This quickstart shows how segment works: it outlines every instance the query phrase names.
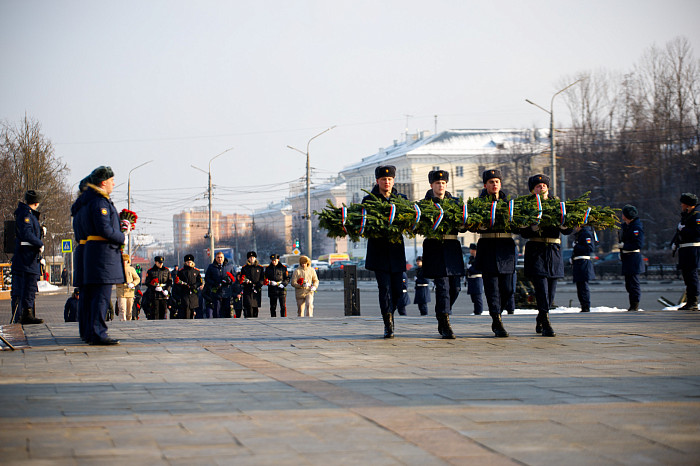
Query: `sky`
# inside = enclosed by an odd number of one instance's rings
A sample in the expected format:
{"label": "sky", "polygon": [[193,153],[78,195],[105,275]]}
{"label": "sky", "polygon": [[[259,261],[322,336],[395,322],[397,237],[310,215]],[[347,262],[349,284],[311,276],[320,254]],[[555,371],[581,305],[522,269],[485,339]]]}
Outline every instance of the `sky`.
{"label": "sky", "polygon": [[[0,0],[0,120],[18,124],[25,116],[38,121],[57,154],[70,168],[69,184],[75,184],[99,164],[113,167],[117,186],[113,198],[118,209],[127,207],[127,181],[131,170],[131,208],[139,214],[138,231],[172,241],[172,215],[186,209],[206,206],[207,173],[211,161],[214,211],[246,213],[284,199],[291,183],[305,178],[305,156],[286,146],[290,145],[304,152],[310,138],[332,126],[336,127],[314,140],[309,147],[313,183],[318,183],[408,133],[425,130],[436,130],[479,128],[515,128],[548,127],[549,114],[525,102],[526,98],[548,108],[552,95],[578,73],[602,70],[618,72],[630,71],[652,45],[662,46],[679,35],[686,37],[700,58],[700,3],[695,0],[482,1],[452,0],[414,1],[316,0],[298,1]],[[553,106],[558,127],[570,121],[563,98]]]}

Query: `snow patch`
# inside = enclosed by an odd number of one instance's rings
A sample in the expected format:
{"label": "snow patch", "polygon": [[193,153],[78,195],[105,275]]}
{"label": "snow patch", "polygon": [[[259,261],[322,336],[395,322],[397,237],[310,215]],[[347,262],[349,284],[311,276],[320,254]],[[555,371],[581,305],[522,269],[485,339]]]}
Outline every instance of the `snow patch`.
{"label": "snow patch", "polygon": [[53,285],[46,281],[41,280],[37,282],[39,292],[56,291],[60,289],[60,287]]}

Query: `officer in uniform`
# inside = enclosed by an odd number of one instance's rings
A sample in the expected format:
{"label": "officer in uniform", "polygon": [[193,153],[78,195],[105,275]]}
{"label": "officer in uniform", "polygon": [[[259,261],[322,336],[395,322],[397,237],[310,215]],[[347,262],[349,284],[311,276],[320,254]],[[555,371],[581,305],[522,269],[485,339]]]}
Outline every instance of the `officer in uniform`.
{"label": "officer in uniform", "polygon": [[581,312],[590,312],[590,298],[589,281],[595,278],[593,265],[591,260],[591,256],[595,249],[595,245],[590,227],[586,226],[577,226],[575,229],[572,256],[570,260],[572,264],[573,281],[576,285],[578,298],[581,306]]}
{"label": "officer in uniform", "polygon": [[[423,273],[426,278],[432,278],[434,282],[436,300],[435,311],[438,322],[438,331],[443,339],[455,339],[448,316],[452,314],[452,306],[457,299],[461,289],[460,283],[465,269],[461,247],[461,244],[457,238],[457,230],[448,233],[442,239],[432,238],[426,238],[423,243],[423,256],[424,260]],[[431,187],[426,193],[425,198],[436,204],[459,201],[446,190],[449,173],[443,170],[435,170],[429,172],[428,176]]]}
{"label": "officer in uniform", "polygon": [[483,311],[483,301],[482,297],[483,291],[483,284],[482,275],[476,265],[476,261],[477,243],[470,243],[470,256],[468,260],[466,273],[467,279],[467,293],[470,297],[473,304],[475,315],[481,315]]}
{"label": "officer in uniform", "polygon": [[179,289],[179,304],[177,317],[180,319],[193,319],[195,310],[199,307],[199,294],[203,287],[203,281],[199,270],[195,268],[194,257],[191,253],[184,256],[184,267],[178,271],[176,277],[176,285]]}
{"label": "officer in uniform", "polygon": [[19,202],[14,214],[15,222],[15,249],[11,264],[12,286],[11,294],[12,312],[12,323],[31,324],[43,324],[43,319],[37,319],[34,315],[35,296],[38,289],[36,285],[41,273],[40,266],[41,254],[45,248],[42,241],[42,229],[39,223],[40,214],[37,210],[41,199],[40,195],[34,190],[28,190],[24,195],[25,202]]}
{"label": "officer in uniform", "polygon": [[698,198],[694,193],[683,193],[680,198],[681,208],[681,220],[678,226],[678,230],[674,244],[678,247],[679,261],[678,267],[681,271],[686,287],[686,304],[678,309],[698,311],[698,297],[699,291],[698,268],[700,268],[700,211],[697,210]]}
{"label": "officer in uniform", "polygon": [[418,305],[419,311],[421,316],[425,316],[428,315],[428,309],[427,305],[431,300],[428,279],[424,277],[422,265],[422,256],[417,256],[416,261],[415,290],[415,294],[413,303]]}
{"label": "officer in uniform", "polygon": [[[574,229],[561,226],[553,226],[541,227],[538,223],[522,229],[520,233],[522,237],[528,240],[525,246],[524,257],[524,274],[534,284],[538,313],[536,320],[536,332],[548,337],[556,336],[549,320],[549,311],[554,305],[554,301],[558,279],[564,277],[564,270],[561,249],[561,234],[569,235]],[[528,178],[528,187],[534,200],[534,195],[539,195],[541,199],[545,200],[549,198],[549,188],[550,180],[548,176],[542,174],[538,174]]]}
{"label": "officer in uniform", "polygon": [[287,317],[286,302],[286,287],[289,283],[289,274],[286,266],[278,261],[280,257],[277,253],[270,256],[271,263],[265,269],[264,276],[268,281],[268,295],[270,302],[270,311],[271,317],[276,317],[276,309],[278,301],[280,306],[280,317]]}
{"label": "officer in uniform", "polygon": [[[83,251],[87,236],[83,226],[88,223],[78,217],[86,215],[87,209],[83,209],[86,200],[89,196],[84,195],[90,180],[89,175],[80,181],[78,188],[78,197],[71,207],[71,212],[75,241],[75,247],[73,255],[73,285],[80,288],[83,284]],[[85,305],[86,297],[78,301],[78,318],[79,334],[82,341],[87,342],[92,338],[87,337],[92,334],[89,329],[89,308]]]}
{"label": "officer in uniform", "polygon": [[[86,190],[82,196],[86,196],[83,215],[79,215],[77,220],[81,223],[80,228],[85,234],[83,257],[83,273],[81,290],[85,301],[83,308],[89,308],[88,343],[95,345],[114,345],[120,342],[108,336],[106,320],[111,302],[111,294],[113,285],[126,282],[121,246],[126,243],[126,235],[130,229],[130,222],[124,220],[121,227],[118,213],[110,198],[114,185],[114,173],[110,167],[101,166],[92,171]],[[120,231],[123,227],[125,232]]]}
{"label": "officer in uniform", "polygon": [[223,253],[224,252],[217,252],[213,263],[209,265],[205,273],[204,297],[205,304],[205,308],[203,312],[203,318],[231,318],[231,300],[233,292],[232,287],[235,281],[233,265],[228,262]]}
{"label": "officer in uniform", "polygon": [[172,287],[172,281],[171,274],[168,268],[163,266],[164,260],[163,256],[156,256],[154,259],[154,266],[147,271],[146,282],[151,310],[151,319],[157,320],[160,319],[165,319],[168,307],[168,300]]}
{"label": "officer in uniform", "polygon": [[262,301],[261,294],[261,290],[264,284],[264,270],[257,260],[257,255],[255,251],[251,251],[247,253],[247,263],[243,267],[241,271],[241,277],[243,284],[243,309],[245,318],[257,318],[260,306]]}
{"label": "officer in uniform", "polygon": [[[512,235],[501,228],[494,228],[483,225],[478,232],[480,236],[477,245],[476,265],[481,272],[490,315],[492,319],[492,330],[496,337],[508,337],[508,333],[503,326],[501,319],[501,313],[506,307],[514,292],[513,281],[513,275],[515,271],[516,259],[515,252],[516,248]],[[483,172],[482,176],[484,188],[480,196],[490,201],[505,200],[507,195],[501,190],[502,173],[497,169],[491,169]]]}
{"label": "officer in uniform", "polygon": [[[403,294],[402,276],[406,269],[406,259],[403,238],[396,244],[385,238],[368,238],[365,268],[374,271],[378,287],[380,308],[384,323],[384,338],[394,338],[394,321],[393,314]],[[388,204],[394,198],[399,197],[407,200],[405,195],[398,192],[394,187],[396,168],[392,164],[375,168],[375,175],[376,183],[370,193]],[[368,195],[363,198],[362,203],[372,200],[372,196]]]}
{"label": "officer in uniform", "polygon": [[628,204],[623,207],[622,212],[622,218],[623,222],[620,237],[620,258],[622,262],[622,274],[625,278],[625,286],[629,296],[629,306],[628,311],[638,311],[641,297],[641,289],[639,275],[645,271],[641,253],[641,248],[644,241],[644,232],[638,214],[636,207]]}

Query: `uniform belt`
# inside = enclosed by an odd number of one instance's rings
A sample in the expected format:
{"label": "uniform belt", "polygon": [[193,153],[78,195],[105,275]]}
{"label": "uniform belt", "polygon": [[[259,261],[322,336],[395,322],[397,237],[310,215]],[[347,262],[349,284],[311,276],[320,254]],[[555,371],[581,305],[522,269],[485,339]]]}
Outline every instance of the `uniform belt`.
{"label": "uniform belt", "polygon": [[495,238],[507,238],[512,239],[512,234],[508,233],[480,233],[480,238],[492,239]]}
{"label": "uniform belt", "polygon": [[87,240],[81,240],[80,239],[79,244],[82,245],[86,244]]}
{"label": "uniform belt", "polygon": [[101,236],[93,235],[89,235],[86,241],[108,241],[107,239]]}
{"label": "uniform belt", "polygon": [[636,249],[638,250],[622,250],[619,252],[627,254],[630,253],[637,253],[641,252],[640,249]]}
{"label": "uniform belt", "polygon": [[476,274],[474,275],[468,275],[467,278],[482,278],[482,274]]}
{"label": "uniform belt", "polygon": [[443,239],[446,240],[456,240],[458,239],[458,235],[444,235]]}
{"label": "uniform belt", "polygon": [[690,247],[700,247],[700,242],[696,242],[694,243],[683,243],[679,245],[679,248]]}
{"label": "uniform belt", "polygon": [[22,246],[34,246],[33,244],[29,242],[24,242],[24,241],[19,244]]}
{"label": "uniform belt", "polygon": [[577,256],[572,258],[574,260],[589,260],[592,258],[589,256]]}
{"label": "uniform belt", "polygon": [[417,284],[414,286],[426,287],[429,285],[427,284]]}
{"label": "uniform belt", "polygon": [[561,240],[558,238],[538,237],[536,238],[531,238],[527,241],[530,242],[538,242],[554,244],[561,244]]}

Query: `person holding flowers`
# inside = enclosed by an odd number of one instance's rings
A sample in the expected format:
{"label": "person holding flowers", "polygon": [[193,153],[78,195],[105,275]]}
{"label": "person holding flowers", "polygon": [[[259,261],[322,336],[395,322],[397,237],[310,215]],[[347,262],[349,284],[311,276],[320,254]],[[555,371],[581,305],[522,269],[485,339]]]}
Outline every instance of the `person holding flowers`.
{"label": "person holding flowers", "polygon": [[240,281],[243,286],[243,307],[244,317],[249,318],[257,318],[262,299],[261,294],[261,290],[265,283],[264,270],[257,260],[257,254],[254,250],[247,253],[247,263],[242,267]]}
{"label": "person holding flowers", "polygon": [[165,319],[166,314],[168,307],[168,300],[172,287],[172,280],[170,272],[167,267],[164,267],[164,260],[163,256],[156,256],[154,259],[154,266],[147,271],[146,281],[149,306],[149,312],[147,312],[147,317],[154,320]]}
{"label": "person holding flowers", "polygon": [[319,280],[315,270],[311,265],[310,259],[306,256],[301,255],[299,259],[299,267],[292,273],[291,283],[295,290],[295,294],[297,305],[297,315],[300,317],[308,316],[313,318],[313,308],[314,294],[319,285]]}

